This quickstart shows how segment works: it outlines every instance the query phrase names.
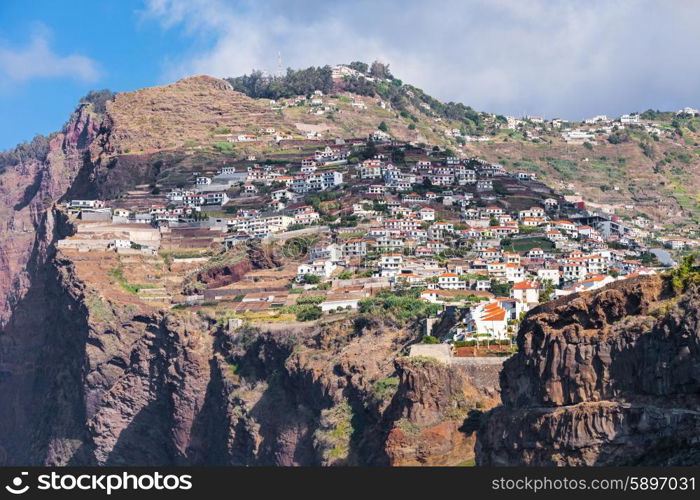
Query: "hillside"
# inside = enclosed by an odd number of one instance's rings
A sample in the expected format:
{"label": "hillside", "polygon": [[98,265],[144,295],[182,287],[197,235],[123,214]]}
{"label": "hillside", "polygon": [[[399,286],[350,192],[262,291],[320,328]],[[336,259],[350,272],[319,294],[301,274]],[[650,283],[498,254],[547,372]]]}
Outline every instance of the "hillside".
{"label": "hillside", "polygon": [[[584,420],[601,405],[626,418],[625,394],[671,405],[693,385],[692,362],[696,348],[673,336],[662,353],[666,333],[677,325],[690,338],[697,336],[697,288],[669,292],[661,268],[648,251],[666,225],[691,224],[697,193],[694,117],[657,116],[658,141],[641,125],[595,132],[593,142],[567,144],[556,126],[525,120],[509,129],[508,119],[435,100],[382,69],[357,66],[353,74],[336,76],[322,68],[318,84],[273,88],[198,76],[162,86],[114,95],[103,91],[83,100],[61,131],[0,156],[0,401],[0,465],[455,465],[473,462],[479,424],[480,463],[603,463],[615,437],[557,456],[549,452],[571,436],[554,433],[537,455],[523,456],[519,442],[537,414],[555,425],[580,402]],[[589,203],[612,204],[622,218],[646,213],[658,227],[602,236],[580,207],[561,196],[577,192]],[[460,346],[440,343],[457,335],[473,309],[492,327],[486,346],[465,337]],[[618,385],[607,376],[607,362],[629,380],[639,367],[657,367],[665,378],[656,385],[651,371],[636,385]],[[681,387],[667,383],[669,359],[682,370]],[[559,355],[581,348],[581,362]],[[558,371],[544,381],[538,374],[552,365]],[[686,411],[694,401],[690,398],[669,411]],[[517,176],[520,170],[535,172],[539,179]],[[402,185],[388,183],[383,176],[394,175]],[[606,289],[577,293],[598,283]],[[506,356],[501,385],[495,381]],[[683,420],[681,439],[693,421]],[[554,293],[574,294],[548,302]],[[503,327],[496,340],[492,324]]]}
{"label": "hillside", "polygon": [[[98,140],[103,155],[143,155],[166,150],[206,156],[211,154],[240,159],[255,154],[258,161],[298,148],[294,140],[364,137],[383,123],[392,137],[417,144],[436,144],[462,156],[474,155],[510,168],[535,173],[540,180],[566,194],[575,195],[627,218],[642,214],[667,225],[695,227],[700,217],[700,138],[698,134],[700,118],[676,116],[672,113],[656,113],[642,125],[631,125],[623,132],[605,132],[601,127],[572,123],[562,127],[522,119],[513,129],[506,128],[504,117],[481,112],[453,103],[441,103],[418,89],[394,78],[374,81],[363,87],[349,84],[347,78],[331,80],[330,92],[319,96],[303,95],[276,99],[252,98],[232,90],[230,83],[204,76],[187,78],[171,85],[118,94],[115,100],[107,103],[108,135],[102,134]],[[595,137],[585,144],[566,142],[561,133],[568,127],[589,129]],[[186,116],[178,112],[184,105],[189,111]],[[242,133],[251,137],[243,141],[237,139]],[[658,132],[648,133],[649,126]]]}

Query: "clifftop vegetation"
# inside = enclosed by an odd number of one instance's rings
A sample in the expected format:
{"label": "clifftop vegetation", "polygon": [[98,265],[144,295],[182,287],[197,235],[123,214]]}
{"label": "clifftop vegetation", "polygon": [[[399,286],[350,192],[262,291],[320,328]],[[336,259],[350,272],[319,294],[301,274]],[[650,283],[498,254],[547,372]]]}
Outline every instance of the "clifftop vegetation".
{"label": "clifftop vegetation", "polygon": [[392,75],[389,65],[375,60],[371,65],[357,60],[347,65],[359,74],[343,77],[342,81],[333,82],[331,66],[311,67],[300,70],[288,69],[284,76],[267,76],[261,70],[256,70],[247,75],[225,79],[232,85],[233,89],[253,98],[278,99],[310,94],[317,90],[329,94],[340,88],[345,91],[363,96],[378,97],[388,102],[405,118],[410,119],[414,122],[418,121],[414,114],[417,110],[435,117],[458,121],[464,129],[465,133],[480,133],[484,131],[485,125],[482,114],[461,103],[450,102],[444,103],[428,95],[418,88],[404,83]]}
{"label": "clifftop vegetation", "polygon": [[50,138],[43,135],[37,135],[30,141],[21,143],[13,149],[0,152],[0,174],[7,168],[11,167],[34,160],[41,162],[45,161],[49,152],[49,144]]}
{"label": "clifftop vegetation", "polygon": [[327,93],[331,93],[333,82],[331,76],[331,67],[326,65],[322,67],[311,67],[300,70],[287,69],[287,73],[282,76],[268,76],[259,70],[252,71],[250,75],[246,75],[226,79],[236,91],[243,93],[252,98],[263,98],[272,99],[287,98],[299,95],[306,95],[318,90]]}

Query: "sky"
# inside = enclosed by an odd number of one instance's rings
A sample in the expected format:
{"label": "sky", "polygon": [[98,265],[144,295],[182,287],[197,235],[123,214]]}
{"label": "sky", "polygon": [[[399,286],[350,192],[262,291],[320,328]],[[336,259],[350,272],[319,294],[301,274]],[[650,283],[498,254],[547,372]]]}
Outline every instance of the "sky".
{"label": "sky", "polygon": [[0,150],[59,129],[88,90],[108,88],[119,92],[168,83],[189,75],[237,76],[258,69],[277,72],[279,57],[283,68],[379,60],[389,64],[394,75],[444,101],[460,101],[478,110],[516,116],[539,115],[577,120],[597,114],[615,115],[648,109],[675,110],[685,106],[700,107],[700,66],[697,62],[697,48],[700,44],[700,2],[693,0],[455,0],[364,0],[348,1],[270,0],[73,0],[66,2],[48,0],[1,0],[0,5]]}

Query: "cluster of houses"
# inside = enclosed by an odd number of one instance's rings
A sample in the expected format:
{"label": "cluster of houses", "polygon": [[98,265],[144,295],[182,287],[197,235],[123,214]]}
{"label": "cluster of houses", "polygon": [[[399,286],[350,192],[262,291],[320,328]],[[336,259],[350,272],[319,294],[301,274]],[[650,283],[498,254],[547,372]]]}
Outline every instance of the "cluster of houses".
{"label": "cluster of houses", "polygon": [[[278,164],[224,165],[213,175],[196,174],[190,187],[174,188],[161,195],[163,202],[146,209],[108,208],[99,200],[71,200],[66,206],[85,222],[100,222],[120,232],[113,246],[140,248],[148,244],[141,233],[138,244],[129,237],[129,225],[148,225],[149,230],[165,234],[184,226],[216,233],[219,243],[229,249],[250,239],[287,236],[315,228],[319,230],[303,262],[298,262],[289,277],[289,286],[313,290],[323,285],[322,311],[356,309],[360,301],[381,289],[414,290],[427,302],[463,308],[466,312],[452,333],[453,341],[486,338],[507,339],[521,315],[544,299],[598,288],[618,279],[654,272],[641,263],[642,249],[630,229],[616,219],[588,211],[582,203],[567,201],[536,181],[533,175],[523,172],[509,172],[501,165],[477,159],[432,155],[427,150],[416,160],[394,164],[382,154],[348,165],[350,146],[340,144],[323,146],[312,155],[282,166]],[[290,300],[286,286],[256,288],[238,307],[248,308]],[[330,216],[308,200],[308,195],[332,190],[342,207]],[[514,208],[506,192],[526,193],[533,204]],[[218,300],[234,292],[208,289],[206,298]],[[351,226],[340,225],[341,217],[353,219]],[[680,244],[670,239],[669,246]],[[332,230],[321,224],[333,224]]]}

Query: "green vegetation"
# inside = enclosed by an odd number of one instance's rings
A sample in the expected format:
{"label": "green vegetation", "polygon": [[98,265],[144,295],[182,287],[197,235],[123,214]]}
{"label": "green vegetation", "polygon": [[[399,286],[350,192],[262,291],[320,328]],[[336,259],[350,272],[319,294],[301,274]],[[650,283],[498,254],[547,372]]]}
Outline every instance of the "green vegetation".
{"label": "green vegetation", "polygon": [[695,259],[695,255],[687,255],[679,266],[670,272],[670,281],[673,291],[677,294],[684,292],[690,284],[696,283],[700,283],[700,269],[698,266],[694,266]]}
{"label": "green vegetation", "polygon": [[134,295],[138,294],[140,290],[147,289],[151,289],[156,287],[148,284],[130,284],[125,277],[123,273],[123,265],[119,264],[118,266],[109,271],[110,276],[117,281],[118,284],[127,292]]}
{"label": "green vegetation", "polygon": [[619,144],[630,141],[630,137],[628,133],[619,131],[615,131],[609,135],[607,140],[611,144]]}
{"label": "green vegetation", "polygon": [[106,102],[113,100],[116,94],[108,89],[103,89],[101,90],[91,90],[85,96],[80,99],[80,103],[87,104],[91,104],[94,112],[100,114],[104,114],[106,111]]}
{"label": "green vegetation", "polygon": [[375,381],[372,385],[375,399],[380,403],[391,399],[396,392],[400,382],[399,377],[395,376]]}
{"label": "green vegetation", "polygon": [[320,283],[320,277],[316,275],[312,274],[306,274],[301,277],[301,283],[308,284],[316,284]]}
{"label": "green vegetation", "polygon": [[313,296],[299,297],[296,302],[297,305],[317,305],[325,301],[325,295],[319,295],[317,296]]}
{"label": "green vegetation", "polygon": [[547,157],[547,163],[562,176],[562,178],[567,180],[571,180],[575,178],[579,175],[578,167],[576,162],[571,160],[558,158]]}
{"label": "green vegetation", "polygon": [[554,293],[554,287],[551,280],[547,280],[545,288],[540,294],[539,298],[539,302],[542,303],[549,301],[552,297]]}
{"label": "green vegetation", "polygon": [[7,168],[15,166],[23,162],[27,162],[33,160],[40,162],[44,162],[47,158],[49,151],[49,144],[50,138],[42,135],[36,135],[31,141],[22,143],[18,145],[13,149],[5,151],[0,153],[0,174]]}
{"label": "green vegetation", "polygon": [[197,258],[210,257],[212,252],[207,249],[202,249],[201,251],[191,250],[185,250],[175,249],[173,250],[159,250],[158,253],[163,259],[182,259]]}
{"label": "green vegetation", "polygon": [[410,436],[416,436],[420,434],[421,430],[420,426],[410,421],[406,418],[400,418],[396,423],[396,427],[406,434]]}
{"label": "green vegetation", "polygon": [[345,401],[330,408],[321,411],[319,427],[314,434],[314,440],[317,446],[323,450],[323,458],[330,463],[336,463],[343,459],[347,458],[350,448],[350,441],[352,436],[353,430],[352,422],[353,418],[353,413],[349,404]]}
{"label": "green vegetation", "polygon": [[508,282],[504,283],[499,282],[495,280],[491,280],[491,291],[494,295],[499,296],[506,297],[510,296],[510,291],[512,287],[512,284]]}
{"label": "green vegetation", "polygon": [[105,302],[99,294],[95,292],[86,293],[86,298],[85,302],[91,316],[100,321],[109,321],[115,317],[113,312],[109,305],[105,303]]}
{"label": "green vegetation", "polygon": [[488,343],[488,345],[511,345],[511,341],[507,339],[499,340],[501,339],[487,339],[489,338],[481,340],[457,341],[456,340],[453,344],[455,348],[462,347],[467,347],[482,346]]}
{"label": "green vegetation", "polygon": [[421,343],[426,344],[438,344],[440,343],[439,339],[431,335],[425,335],[422,340]]}
{"label": "green vegetation", "polygon": [[301,95],[308,95],[319,89],[326,94],[332,91],[331,67],[326,65],[322,67],[311,67],[300,70],[288,69],[286,74],[282,76],[266,76],[259,70],[252,71],[250,75],[245,75],[238,77],[225,79],[232,85],[233,89],[254,98],[281,99]]}
{"label": "green vegetation", "polygon": [[302,322],[307,321],[311,321],[319,319],[323,315],[321,308],[316,305],[305,305],[300,307],[296,313],[296,320]]}
{"label": "green vegetation", "polygon": [[534,248],[541,248],[545,251],[552,250],[556,247],[554,245],[549,239],[542,237],[531,237],[533,238],[512,239],[510,245],[508,245],[508,249],[515,252],[526,252]]}
{"label": "green vegetation", "polygon": [[234,149],[233,144],[230,143],[225,141],[221,141],[214,143],[214,147],[218,152],[223,153],[232,153]]}
{"label": "green vegetation", "polygon": [[358,304],[360,314],[377,315],[388,315],[392,317],[401,324],[405,324],[436,315],[440,311],[440,306],[423,301],[418,298],[420,291],[412,290],[397,291],[393,292],[389,291],[381,291],[375,296],[371,298],[360,300]]}

